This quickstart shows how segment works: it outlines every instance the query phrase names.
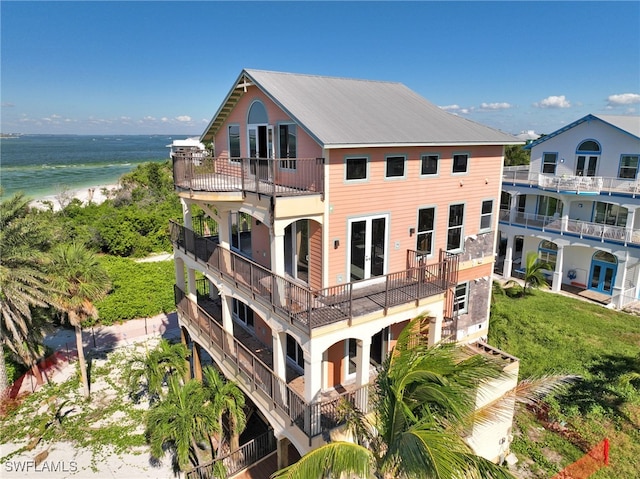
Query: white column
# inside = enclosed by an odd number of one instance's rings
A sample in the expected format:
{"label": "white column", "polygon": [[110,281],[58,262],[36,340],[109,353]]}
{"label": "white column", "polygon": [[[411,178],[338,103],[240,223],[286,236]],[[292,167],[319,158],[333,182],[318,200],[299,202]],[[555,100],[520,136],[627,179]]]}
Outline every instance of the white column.
{"label": "white column", "polygon": [[272,332],[273,366],[274,373],[281,379],[286,380],[286,334],[281,329],[280,331],[274,328]]}
{"label": "white column", "polygon": [[566,200],[561,200],[562,207],[561,228],[561,232],[563,233],[567,231],[568,230],[569,218],[569,213],[570,207],[569,202],[565,201]]}
{"label": "white column", "polygon": [[221,293],[221,308],[223,328],[227,333],[233,336],[233,331],[232,304],[233,298]]}
{"label": "white column", "polygon": [[511,194],[510,199],[510,204],[509,209],[510,207],[509,216],[509,223],[512,224],[514,223],[516,218],[517,210],[518,199],[519,195],[514,193],[515,194]]}
{"label": "white column", "polygon": [[363,386],[369,383],[370,350],[371,344],[371,337],[369,336],[362,340],[357,340],[356,361],[356,384],[359,386]]}
{"label": "white column", "polygon": [[184,292],[186,287],[185,282],[184,267],[184,263],[183,259],[179,257],[175,257],[174,263],[175,277],[176,286]]}
{"label": "white column", "polygon": [[218,233],[219,240],[219,244],[226,249],[230,248],[230,211],[219,211],[219,215],[220,219],[218,223],[219,235]]}
{"label": "white column", "polygon": [[305,387],[304,396],[305,401],[312,402],[317,398],[321,390],[322,380],[322,351],[317,352],[313,351],[310,353],[304,350],[304,361],[305,365],[304,378],[304,383]]}
{"label": "white column", "polygon": [[285,226],[282,225],[280,221],[276,221],[271,232],[270,245],[271,269],[276,275],[284,276],[285,272],[284,241],[284,232]]}
{"label": "white column", "polygon": [[635,222],[635,218],[636,208],[628,208],[627,220],[625,230],[625,242],[632,241]]}
{"label": "white column", "polygon": [[442,330],[443,314],[441,310],[437,310],[435,315],[432,315],[429,319],[429,326],[428,345],[434,345],[441,341],[442,337]]}
{"label": "white column", "polygon": [[624,305],[624,293],[625,291],[624,286],[626,283],[628,251],[625,259],[616,258],[618,259],[616,278],[616,284],[613,288],[613,292],[614,296],[617,295],[617,303],[614,305],[620,310]]}
{"label": "white column", "polygon": [[563,256],[564,246],[559,246],[557,252],[555,270],[553,274],[553,280],[552,291],[556,292],[561,291],[562,280],[563,276]]}
{"label": "white column", "polygon": [[186,202],[183,198],[180,199],[182,206],[183,222],[185,227],[189,229],[192,229],[193,225],[192,224],[192,216],[190,206],[190,204]]}
{"label": "white column", "polygon": [[511,235],[508,235],[503,268],[503,278],[511,278],[513,259],[513,248],[515,236]]}
{"label": "white column", "polygon": [[197,296],[196,279],[195,270],[192,268],[187,268],[188,293],[188,294],[193,301],[197,301]]}

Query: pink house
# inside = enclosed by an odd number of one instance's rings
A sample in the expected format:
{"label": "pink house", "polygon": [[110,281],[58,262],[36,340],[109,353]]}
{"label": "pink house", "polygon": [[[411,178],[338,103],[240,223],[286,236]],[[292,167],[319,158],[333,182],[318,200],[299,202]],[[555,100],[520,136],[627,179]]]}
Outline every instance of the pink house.
{"label": "pink house", "polygon": [[[504,392],[516,384],[518,361],[482,343],[486,341],[499,205],[504,145],[522,143],[512,136],[443,111],[402,84],[244,69],[201,137],[209,152],[195,163],[190,156],[173,156],[175,186],[183,203],[183,224],[172,224],[176,269],[176,298],[184,340],[193,342],[196,364],[203,346],[226,375],[239,383],[276,432],[280,464],[287,464],[284,444],[293,444],[301,455],[326,440],[328,432],[338,425],[330,411],[338,396],[346,394],[366,409],[368,383],[408,321],[420,314],[430,318],[429,341],[454,340],[499,357],[514,374]],[[474,430],[467,440],[482,455],[496,460],[504,452],[511,422],[505,420],[485,439],[486,432]]]}

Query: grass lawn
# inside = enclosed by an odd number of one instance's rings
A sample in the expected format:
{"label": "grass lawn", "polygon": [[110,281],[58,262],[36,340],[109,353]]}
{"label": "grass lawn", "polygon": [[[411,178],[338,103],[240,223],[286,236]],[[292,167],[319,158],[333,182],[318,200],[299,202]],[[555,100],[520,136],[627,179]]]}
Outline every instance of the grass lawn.
{"label": "grass lawn", "polygon": [[560,295],[539,291],[522,298],[509,298],[494,287],[494,303],[492,307],[489,342],[507,352],[520,358],[520,378],[560,373],[580,375],[582,379],[548,400],[548,425],[544,429],[533,413],[523,410],[517,414],[512,449],[522,462],[529,465],[528,477],[547,478],[581,457],[592,447],[606,437],[610,439],[610,465],[589,477],[593,479],[640,477],[640,317],[607,309],[601,306]]}

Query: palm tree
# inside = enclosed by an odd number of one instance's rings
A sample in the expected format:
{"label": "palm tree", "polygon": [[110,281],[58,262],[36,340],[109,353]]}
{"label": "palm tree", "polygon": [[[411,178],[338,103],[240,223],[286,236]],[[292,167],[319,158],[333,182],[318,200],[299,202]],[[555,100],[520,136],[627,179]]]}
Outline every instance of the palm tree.
{"label": "palm tree", "polygon": [[75,329],[79,364],[84,397],[89,399],[89,389],[82,337],[82,323],[89,319],[97,319],[99,314],[93,302],[105,297],[110,289],[110,280],[106,271],[99,263],[95,255],[80,244],[60,244],[52,251],[50,272],[52,282],[58,292],[55,296],[55,304],[57,309],[66,314],[68,321]]}
{"label": "palm tree", "polygon": [[[553,269],[550,263],[540,260],[536,252],[530,251],[526,257],[525,263],[524,278],[523,277],[524,285],[522,295],[526,295],[532,288],[548,288],[549,286],[545,276],[544,272]],[[518,284],[514,280],[510,280],[505,284],[508,285]]]}
{"label": "palm tree", "polygon": [[174,376],[169,379],[169,389],[166,397],[153,405],[150,409],[147,416],[147,435],[151,448],[151,456],[159,460],[167,449],[173,453],[174,469],[183,470],[189,466],[196,467],[209,458],[203,457],[204,449],[201,444],[213,434],[220,432],[218,417],[203,388],[201,383],[196,380],[191,380],[182,385],[178,377]]}
{"label": "palm tree", "polygon": [[401,334],[393,353],[388,356],[375,383],[373,414],[366,415],[357,408],[345,401],[341,405],[341,411],[353,440],[331,442],[308,453],[296,463],[271,476],[280,479],[301,479],[322,478],[329,474],[333,477],[418,478],[514,478],[507,470],[481,457],[475,455],[464,441],[461,434],[476,421],[489,421],[504,410],[497,404],[493,404],[485,411],[475,411],[476,390],[484,383],[504,376],[499,365],[482,355],[469,355],[466,349],[449,343],[428,347],[424,336],[419,334],[423,318],[415,318]]}
{"label": "palm tree", "polygon": [[33,307],[46,307],[51,304],[50,300],[53,290],[46,273],[47,257],[42,253],[48,246],[48,236],[40,223],[32,220],[29,214],[29,201],[21,194],[17,194],[0,203],[0,250],[2,255],[0,262],[0,308],[2,337],[0,341],[0,395],[4,395],[7,389],[7,381],[4,351],[4,345],[24,364],[30,366],[39,383],[42,382],[42,376],[35,363],[40,354],[39,347],[42,341],[43,322],[38,322],[32,313]]}
{"label": "palm tree", "polygon": [[126,373],[129,390],[138,396],[147,393],[150,403],[158,401],[162,396],[163,386],[167,385],[170,378],[175,377],[180,379],[185,377],[188,369],[187,360],[190,354],[188,348],[182,343],[171,344],[165,339],[161,339],[158,345],[152,350],[143,355],[135,356],[128,365]]}
{"label": "palm tree", "polygon": [[[239,388],[234,382],[226,380],[213,366],[208,366],[203,369],[204,387],[205,391],[214,408],[217,412],[220,419],[220,438],[223,436],[222,417],[226,416],[228,420],[228,427],[230,438],[230,451],[236,451],[239,447],[239,436],[246,427],[246,417],[244,412],[245,400],[245,396]],[[222,438],[218,442],[218,451],[221,452]]]}

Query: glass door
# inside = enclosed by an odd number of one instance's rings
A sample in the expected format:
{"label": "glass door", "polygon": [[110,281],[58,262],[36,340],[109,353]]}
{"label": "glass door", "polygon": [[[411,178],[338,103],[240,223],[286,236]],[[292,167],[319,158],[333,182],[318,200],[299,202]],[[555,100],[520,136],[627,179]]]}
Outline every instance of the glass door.
{"label": "glass door", "polygon": [[253,177],[263,181],[272,181],[271,174],[271,168],[269,168],[269,159],[274,159],[274,133],[273,126],[267,125],[248,125],[248,133],[250,165],[250,172]]}
{"label": "glass door", "polygon": [[598,156],[586,156],[580,155],[577,159],[576,172],[576,176],[587,176],[592,177],[596,175],[597,162]]}
{"label": "glass door", "polygon": [[591,273],[590,289],[610,295],[612,292],[615,276],[615,270],[612,265],[603,263],[593,263]]}
{"label": "glass door", "polygon": [[386,267],[386,249],[387,244],[386,235],[386,230],[387,216],[377,216],[365,218],[349,220],[349,248],[350,260],[349,258],[350,269],[349,273],[351,281],[361,280],[384,275]]}
{"label": "glass door", "polygon": [[308,284],[309,242],[309,236],[308,232],[309,226],[309,220],[300,220],[285,227],[284,245],[285,261],[285,272],[292,277]]}

